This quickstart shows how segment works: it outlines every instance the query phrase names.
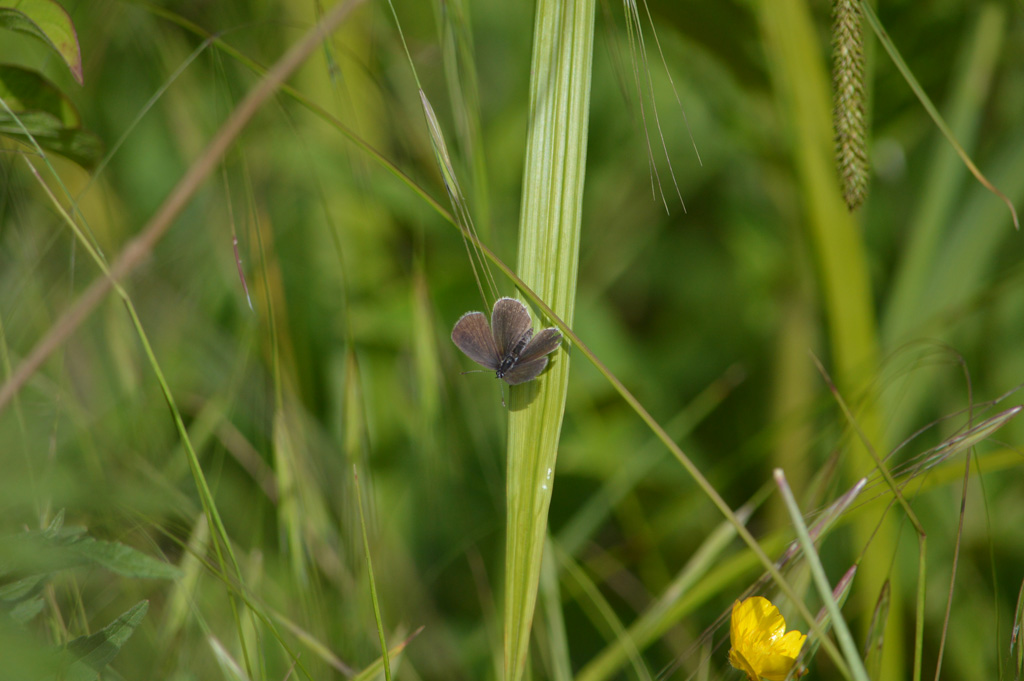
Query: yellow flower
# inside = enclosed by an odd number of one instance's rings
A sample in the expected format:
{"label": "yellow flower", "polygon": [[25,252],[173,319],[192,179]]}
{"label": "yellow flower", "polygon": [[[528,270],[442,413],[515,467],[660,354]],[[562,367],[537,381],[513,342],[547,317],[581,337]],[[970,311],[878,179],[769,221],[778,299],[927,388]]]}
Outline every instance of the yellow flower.
{"label": "yellow flower", "polygon": [[794,665],[807,636],[796,630],[786,633],[785,621],[777,608],[768,600],[762,597],[752,597],[741,602],[737,601],[733,604],[730,629],[731,645],[729,660],[732,666],[746,673],[750,681],[758,681],[762,678],[772,681],[784,681]]}

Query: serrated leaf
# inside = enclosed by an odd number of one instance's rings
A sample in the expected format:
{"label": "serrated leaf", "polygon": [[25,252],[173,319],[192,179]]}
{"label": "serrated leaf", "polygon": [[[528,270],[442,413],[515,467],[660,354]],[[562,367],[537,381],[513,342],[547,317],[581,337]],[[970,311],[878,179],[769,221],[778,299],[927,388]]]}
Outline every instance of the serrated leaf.
{"label": "serrated leaf", "polygon": [[45,602],[41,596],[36,596],[18,603],[6,613],[13,621],[23,625],[26,624],[36,617],[43,609]]}
{"label": "serrated leaf", "polygon": [[40,40],[58,54],[68,67],[72,75],[79,84],[83,84],[83,74],[80,48],[73,22],[63,7],[53,0],[0,0],[0,28],[4,28],[31,36]]}
{"label": "serrated leaf", "polygon": [[180,570],[175,566],[154,558],[123,544],[99,541],[91,537],[85,536],[67,546],[74,554],[83,558],[84,562],[95,563],[125,577],[164,579],[174,579],[180,576]]}
{"label": "serrated leaf", "polygon": [[67,646],[65,653],[74,656],[74,661],[70,665],[63,677],[67,681],[92,681],[98,678],[99,674],[116,656],[140,623],[148,610],[149,602],[144,600],[133,607],[97,633],[72,640]]}
{"label": "serrated leaf", "polygon": [[30,144],[26,129],[41,147],[66,157],[87,169],[96,166],[104,151],[98,136],[81,128],[81,120],[77,110],[68,98],[52,83],[33,71],[10,65],[0,65],[0,96],[10,110],[0,108],[0,134]]}
{"label": "serrated leaf", "polygon": [[[62,528],[55,536],[50,530],[26,533],[0,538],[0,578],[27,580],[32,577],[51,573],[59,570],[86,565],[101,566],[125,577],[164,579],[176,579],[181,573],[177,567],[149,556],[133,548],[122,544],[97,540],[85,534],[81,527]],[[0,597],[13,598],[20,597],[16,590],[8,594],[0,591]],[[9,587],[16,587],[18,583],[13,581]]]}
{"label": "serrated leaf", "polygon": [[8,604],[17,602],[29,597],[41,589],[41,584],[45,578],[46,574],[36,574],[25,578],[16,580],[10,583],[0,587],[0,608],[8,607]]}

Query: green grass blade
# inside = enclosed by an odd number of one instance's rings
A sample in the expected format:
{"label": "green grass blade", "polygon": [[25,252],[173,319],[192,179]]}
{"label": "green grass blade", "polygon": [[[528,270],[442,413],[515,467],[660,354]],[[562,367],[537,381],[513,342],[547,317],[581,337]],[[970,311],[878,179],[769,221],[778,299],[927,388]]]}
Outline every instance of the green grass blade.
{"label": "green grass blade", "polygon": [[[728,521],[722,521],[707,537],[655,602],[631,624],[623,635],[618,637],[577,674],[577,681],[603,681],[614,676],[632,657],[636,649],[644,650],[680,619],[689,610],[681,611],[678,606],[690,595],[697,582],[712,572],[722,573],[725,569],[722,554],[736,538],[736,528]],[[737,516],[745,522],[754,509],[753,505],[737,511]]]}
{"label": "green grass blade", "polygon": [[1019,231],[1019,219],[1012,201],[989,181],[976,166],[959,143],[953,133],[907,65],[885,30],[870,4],[864,0],[860,0],[861,9],[882,45],[935,124],[950,143],[967,168],[977,180],[1004,203],[1010,211],[1014,225]]}
{"label": "green grass blade", "polygon": [[481,118],[481,106],[469,6],[468,0],[435,0],[434,7],[439,27],[441,49],[453,118],[456,124],[459,146],[465,158],[465,164],[470,173],[470,190],[475,224],[487,240],[491,233],[489,184],[486,168]]}
{"label": "green grass blade", "polygon": [[[530,115],[519,232],[518,271],[523,281],[535,291],[568,326],[573,322],[589,117],[589,104],[595,3],[591,0],[569,3],[542,0],[537,4],[531,72]],[[505,681],[519,681],[524,674],[532,621],[536,601],[557,451],[568,385],[569,357],[565,347],[554,355],[550,367],[537,381],[510,388],[509,409],[505,599]]]}
{"label": "green grass blade", "polygon": [[645,665],[636,642],[627,630],[611,606],[601,593],[597,586],[581,567],[569,556],[556,548],[556,554],[568,578],[575,582],[577,588],[581,593],[580,601],[588,609],[593,610],[590,617],[595,626],[606,629],[609,636],[613,637],[617,646],[629,660],[634,676],[642,681],[653,681],[651,676]]}
{"label": "green grass blade", "polygon": [[570,652],[562,607],[562,597],[559,587],[558,568],[554,552],[556,548],[549,537],[546,543],[544,556],[542,563],[540,590],[543,615],[544,634],[537,637],[546,650],[549,660],[549,677],[554,681],[569,681],[573,678]]}
{"label": "green grass blade", "polygon": [[[963,166],[949,146],[936,146],[932,155],[921,191],[920,204],[908,227],[907,245],[897,273],[882,325],[884,336],[890,346],[903,341],[916,332],[937,303],[931,285],[936,261],[948,236],[949,220],[957,203],[962,199],[958,190],[963,180]],[[980,9],[977,25],[964,48],[946,109],[950,130],[970,151],[975,148],[992,80],[995,76],[1006,27],[1003,9],[987,4]]]}
{"label": "green grass blade", "polygon": [[1024,582],[1022,582],[1018,594],[1017,602],[1013,619],[1013,635],[1011,639],[1010,649],[1012,666],[1011,667],[1015,679],[1020,679],[1024,674],[1024,643],[1021,633],[1024,632]]}
{"label": "green grass blade", "polygon": [[869,681],[864,665],[845,620],[842,616],[832,587],[829,583],[813,541],[810,536],[797,502],[780,469],[776,469],[775,476],[776,482],[788,511],[806,560],[810,568],[819,596],[824,603],[848,668],[849,676],[857,681]]}
{"label": "green grass blade", "polygon": [[382,621],[373,569],[372,560],[363,507],[357,468],[353,464],[353,479],[356,496],[356,502],[358,507],[362,541],[366,563],[367,572],[374,615],[382,652],[382,658],[385,677],[387,681],[391,681],[391,673],[390,658]]}
{"label": "green grass blade", "polygon": [[[798,184],[808,237],[813,249],[827,324],[830,349],[840,391],[861,398],[864,388],[872,384],[878,360],[878,338],[867,254],[861,232],[843,201],[834,162],[828,73],[821,59],[820,46],[808,3],[798,0],[775,0],[760,3],[760,20],[774,87],[784,115],[794,173]],[[856,546],[872,546],[860,569],[863,588],[858,591],[861,611],[870,613],[879,590],[887,578],[888,563],[895,551],[896,531],[890,518],[877,527],[873,518],[862,517],[855,526]],[[880,414],[871,397],[866,398],[855,416],[865,441],[884,452]],[[875,464],[867,448],[858,442],[851,442],[844,460],[849,481],[860,477]],[[896,669],[903,669],[899,646],[888,646],[885,662],[886,676],[896,676]],[[892,609],[887,629],[896,640],[903,640],[902,612]],[[900,593],[901,583],[893,582],[894,593]]]}

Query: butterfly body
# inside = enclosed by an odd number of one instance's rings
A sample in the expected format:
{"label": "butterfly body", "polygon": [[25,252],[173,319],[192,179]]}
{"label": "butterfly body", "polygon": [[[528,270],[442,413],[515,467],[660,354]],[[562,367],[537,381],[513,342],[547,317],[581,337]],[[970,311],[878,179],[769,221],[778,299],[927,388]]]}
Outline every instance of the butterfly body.
{"label": "butterfly body", "polygon": [[502,360],[495,372],[497,378],[502,378],[516,366],[522,353],[534,333],[531,327]]}
{"label": "butterfly body", "polygon": [[480,312],[469,312],[462,316],[455,325],[452,332],[452,340],[468,357],[482,366],[495,372],[495,376],[511,385],[521,384],[534,379],[547,366],[549,354],[558,348],[562,339],[561,333],[555,328],[546,328],[534,335],[529,312],[520,301],[510,298],[501,298],[493,306],[490,327],[484,314]]}

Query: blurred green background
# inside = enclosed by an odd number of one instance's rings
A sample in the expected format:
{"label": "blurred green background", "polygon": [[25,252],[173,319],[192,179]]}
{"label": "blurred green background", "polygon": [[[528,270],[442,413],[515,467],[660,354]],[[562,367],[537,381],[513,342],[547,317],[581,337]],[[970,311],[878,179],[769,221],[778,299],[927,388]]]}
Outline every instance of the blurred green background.
{"label": "blurred green background", "polygon": [[[504,410],[492,377],[459,373],[474,367],[449,341],[451,326],[465,310],[484,309],[459,232],[406,183],[302,103],[282,94],[262,108],[126,287],[186,425],[250,594],[274,623],[257,622],[233,595],[244,591],[212,559],[199,493],[174,422],[122,301],[110,295],[0,414],[0,510],[8,537],[47,526],[58,511],[97,539],[127,545],[184,569],[176,579],[141,579],[95,565],[50,570],[34,592],[44,605],[25,625],[0,628],[0,662],[97,631],[144,598],[150,610],[103,678],[236,679],[228,658],[259,679],[284,679],[298,653],[297,678],[346,678],[380,657],[351,467],[357,464],[384,630],[393,645],[423,626],[393,671],[404,679],[494,679],[500,670],[505,488]],[[645,53],[632,52],[621,6],[598,6],[575,331],[668,430],[734,508],[750,500],[782,465],[807,511],[817,511],[862,474],[874,485],[846,520],[875,524],[890,497],[869,464],[850,464],[851,431],[811,356],[837,374],[834,320],[846,312],[822,287],[827,275],[812,236],[811,187],[799,169],[803,140],[770,17],[784,5],[813,22],[814,49],[804,51],[809,82],[829,69],[829,3],[655,0],[649,6],[665,65],[642,7]],[[877,359],[838,379],[848,401],[878,410],[870,436],[882,456],[912,437],[887,463],[912,467],[907,493],[929,536],[923,648],[926,674],[936,666],[962,493],[963,452],[926,470],[918,457],[976,419],[1016,404],[1024,372],[1024,243],[1004,205],[970,176],[867,28],[872,172],[868,201],[851,219],[866,255],[848,254],[867,275]],[[0,40],[0,59],[42,71],[67,93],[108,150],[126,136],[98,177],[54,155],[47,156],[109,261],[143,226],[258,77],[232,53],[203,42],[206,30],[255,63],[270,66],[315,20],[322,6],[290,2],[65,2],[81,43],[85,84],[79,88],[45,46],[17,36]],[[603,377],[575,353],[550,521],[552,535],[626,627],[657,600],[722,518]],[[533,16],[529,3],[396,1],[395,8],[426,94],[439,115],[480,236],[507,263],[514,263],[525,138]],[[1020,3],[896,1],[878,9],[892,40],[981,170],[1020,208],[1024,185],[1024,8]],[[1021,443],[1024,422],[1017,418],[976,450],[943,668],[950,678],[1010,678],[1010,634],[1024,562]],[[362,6],[289,82],[447,208],[412,74],[386,3]],[[76,242],[24,163],[25,148],[3,143],[0,215],[0,312],[6,378],[100,271]],[[718,618],[761,573],[735,540],[704,569],[684,608],[641,654],[651,676],[676,665],[671,678],[741,678],[727,664],[728,634]],[[538,614],[532,660],[535,678],[555,678],[551,603],[563,616],[572,671],[582,678],[637,678],[629,663],[596,673],[592,661],[616,646],[615,625],[564,564],[558,589]],[[893,608],[905,621],[884,643],[900,651],[894,678],[910,678],[918,544],[902,513],[890,512],[891,543],[872,567],[894,583]],[[821,549],[833,582],[857,559],[866,541],[846,524]],[[791,524],[772,499],[751,520],[751,531],[778,552]],[[881,584],[867,579],[845,609],[860,643]],[[820,654],[811,676],[836,674]],[[4,587],[25,575],[5,569]]]}

